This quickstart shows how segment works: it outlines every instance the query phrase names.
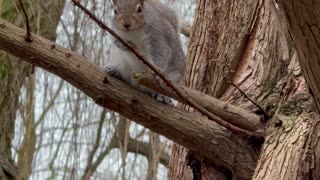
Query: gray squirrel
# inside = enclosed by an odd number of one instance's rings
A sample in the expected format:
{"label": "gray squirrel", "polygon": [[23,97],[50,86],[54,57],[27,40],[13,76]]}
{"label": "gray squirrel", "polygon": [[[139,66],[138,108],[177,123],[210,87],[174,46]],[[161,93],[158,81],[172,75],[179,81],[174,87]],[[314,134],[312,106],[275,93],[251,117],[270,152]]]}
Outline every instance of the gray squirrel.
{"label": "gray squirrel", "polygon": [[[142,55],[166,76],[170,80],[175,83],[179,83],[184,73],[186,64],[185,59],[185,55],[182,48],[179,36],[179,27],[177,14],[173,10],[158,2],[150,0],[113,0],[114,10],[114,15],[112,19],[112,25],[115,32],[122,38],[137,49]],[[150,72],[151,70],[140,60],[117,40],[114,39],[110,51],[110,58],[105,70],[108,74],[122,80],[137,89],[143,92],[148,93],[159,101],[166,104],[171,103],[170,98],[166,97],[136,83],[132,75],[139,72]],[[160,83],[164,83],[157,77]]]}

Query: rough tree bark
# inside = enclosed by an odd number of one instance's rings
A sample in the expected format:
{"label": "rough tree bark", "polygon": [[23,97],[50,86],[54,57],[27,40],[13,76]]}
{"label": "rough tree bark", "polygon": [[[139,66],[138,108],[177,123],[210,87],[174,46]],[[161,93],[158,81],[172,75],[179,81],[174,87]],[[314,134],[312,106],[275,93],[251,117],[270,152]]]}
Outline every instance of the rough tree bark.
{"label": "rough tree bark", "polygon": [[[231,1],[225,0],[221,1],[203,0],[199,0],[197,6],[197,11],[189,45],[187,62],[188,66],[184,83],[188,87],[201,91],[211,96],[220,97],[225,92],[229,85],[224,79],[226,75],[226,67],[218,61],[230,64],[233,69],[239,64],[238,60],[242,53],[243,45],[248,46],[246,43],[246,34],[251,32],[253,22],[255,22],[256,16],[261,6],[260,1],[249,1],[245,0],[239,1]],[[215,170],[214,166],[200,162],[202,158],[198,159],[189,154],[187,161],[186,158],[189,150],[177,144],[173,148],[171,160],[169,165],[170,169],[169,175],[169,179],[224,179],[231,175],[232,167],[229,167],[226,173],[220,173],[218,168]],[[224,152],[217,152],[216,156],[239,156],[232,152],[226,151]],[[226,133],[219,136],[228,136]],[[187,165],[192,164],[190,169]],[[223,142],[219,141],[217,145]],[[218,162],[216,165],[219,166]]]}
{"label": "rough tree bark", "polygon": [[[197,114],[180,110],[157,103],[147,96],[132,89],[120,82],[109,77],[105,78],[102,69],[86,62],[83,58],[48,41],[36,36],[34,43],[28,43],[23,40],[25,32],[0,19],[0,48],[5,50],[53,73],[65,79],[94,99],[98,104],[116,111],[192,150],[192,152],[175,144],[171,165],[170,178],[175,179],[252,179],[315,179],[319,178],[319,131],[319,118],[301,72],[297,63],[297,57],[290,40],[287,40],[287,34],[283,32],[276,15],[277,10],[274,6],[272,1],[235,1],[219,1],[199,0],[195,25],[192,32],[188,58],[189,67],[186,76],[186,85],[244,108],[261,115],[260,110],[249,101],[222,77],[229,75],[224,63],[230,64],[231,68],[237,70],[233,75],[233,82],[246,92],[249,96],[260,104],[270,116],[266,124],[266,138],[261,148],[261,142],[245,139],[229,132],[206,118]],[[250,39],[245,38],[247,33],[251,34]],[[314,11],[313,7],[309,6],[310,13]],[[86,70],[95,69],[91,73]]]}
{"label": "rough tree bark", "polygon": [[[235,139],[233,134],[222,128],[216,126],[216,123],[201,115],[189,112],[157,102],[151,97],[132,88],[120,81],[106,75],[102,69],[76,54],[52,42],[33,34],[34,41],[30,44],[24,40],[25,31],[12,25],[4,20],[0,19],[0,48],[35,65],[55,74],[67,81],[96,101],[96,103],[111,110],[118,112],[129,119],[131,119],[155,132],[165,136],[170,139],[206,156],[209,160],[214,160],[228,167],[232,167],[235,160],[241,164],[237,170],[244,177],[248,177],[254,170],[254,163],[257,158],[256,150],[245,140]],[[230,151],[240,155],[236,157],[226,156],[217,158],[216,153]],[[216,144],[219,140],[224,142],[217,147]],[[221,134],[229,136],[218,136]],[[92,72],[87,70],[92,68]]]}
{"label": "rough tree bark", "polygon": [[[189,68],[186,75],[185,84],[231,103],[260,114],[259,110],[240,93],[221,78],[225,76],[229,77],[229,72],[224,70],[224,63],[230,63],[232,68],[237,70],[233,75],[233,81],[253,99],[263,106],[270,117],[266,125],[266,139],[261,149],[261,153],[255,171],[252,175],[254,179],[319,179],[319,133],[315,130],[319,128],[319,117],[314,111],[312,98],[309,93],[297,63],[297,58],[288,35],[283,28],[277,14],[277,10],[272,1],[213,1],[199,0],[196,19],[192,34],[188,52],[188,60]],[[200,155],[196,156],[181,146],[175,144],[170,165],[169,179],[231,179],[243,179],[234,168],[218,167],[216,162],[209,162]],[[243,36],[247,31],[251,36],[246,43],[244,48],[238,48]],[[222,152],[216,156],[239,156],[231,152]],[[250,19],[256,19],[250,32]],[[239,59],[232,58],[241,50]],[[306,15],[308,11],[306,7],[303,11]],[[240,166],[235,160],[234,166]],[[259,142],[256,146],[259,151]],[[302,11],[298,7],[296,11]],[[303,19],[299,18],[303,24]]]}
{"label": "rough tree bark", "polygon": [[[320,118],[318,112],[320,106],[319,95],[319,70],[320,54],[319,41],[320,33],[319,29],[320,25],[319,15],[320,1],[282,0],[280,3],[280,15],[286,16],[279,19],[286,19],[283,26],[285,31],[289,30],[290,38],[293,42],[297,50],[296,55],[291,62],[294,66],[289,69],[289,76],[281,80],[279,84],[287,85],[282,98],[285,102],[279,103],[278,111],[276,111],[279,115],[273,119],[269,127],[268,125],[266,141],[262,150],[258,164],[254,175],[254,179],[278,179],[282,180],[287,179],[307,180],[312,179],[319,179],[320,175],[320,148],[319,137]],[[296,62],[299,59],[303,72],[303,74]],[[305,77],[312,93],[309,95],[309,88],[306,84],[304,77]],[[313,101],[314,97],[315,103]]]}
{"label": "rough tree bark", "polygon": [[[11,150],[11,142],[13,138],[15,117],[18,106],[18,100],[20,93],[20,88],[24,83],[26,78],[29,77],[32,82],[34,67],[28,63],[23,61],[19,61],[14,57],[4,52],[1,52],[0,63],[0,87],[4,87],[0,89],[0,154],[1,154],[10,161],[12,161]],[[24,4],[29,17],[31,30],[32,32],[36,32],[40,35],[54,41],[56,36],[56,29],[65,4],[65,0],[48,1],[40,3],[38,0],[32,0]],[[33,119],[28,119],[25,124],[26,132],[22,147],[19,152],[18,169],[21,169],[18,174],[14,174],[19,176],[19,179],[28,179],[32,166],[32,162],[34,150],[36,143],[34,128],[30,127],[33,123]],[[5,18],[19,26],[24,27],[24,18],[21,12],[17,11],[15,2],[11,1],[4,1],[0,6],[1,17]],[[0,167],[0,179],[5,179],[9,178]]]}
{"label": "rough tree bark", "polygon": [[308,83],[309,84],[314,96],[318,110],[320,109],[320,62],[319,64],[320,58],[320,20],[319,15],[320,17],[320,2],[316,0],[305,1],[301,0],[278,0],[286,15],[289,31],[293,40],[298,52],[301,65],[305,76]]}

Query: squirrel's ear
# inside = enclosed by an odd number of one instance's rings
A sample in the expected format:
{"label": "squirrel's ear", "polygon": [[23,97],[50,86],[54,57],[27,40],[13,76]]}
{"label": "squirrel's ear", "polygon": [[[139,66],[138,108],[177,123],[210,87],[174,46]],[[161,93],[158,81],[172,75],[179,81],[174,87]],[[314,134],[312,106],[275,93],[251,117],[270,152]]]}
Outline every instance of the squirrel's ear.
{"label": "squirrel's ear", "polygon": [[113,4],[116,5],[117,1],[118,0],[112,0]]}

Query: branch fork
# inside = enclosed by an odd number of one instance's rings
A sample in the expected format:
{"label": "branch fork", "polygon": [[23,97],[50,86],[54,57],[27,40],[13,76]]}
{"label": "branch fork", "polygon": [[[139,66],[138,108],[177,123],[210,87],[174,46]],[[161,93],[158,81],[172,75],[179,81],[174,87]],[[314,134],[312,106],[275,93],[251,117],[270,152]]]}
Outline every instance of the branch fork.
{"label": "branch fork", "polygon": [[78,1],[76,0],[72,0],[72,2],[91,18],[99,27],[108,32],[127,48],[130,51],[140,60],[152,70],[156,75],[162,79],[165,84],[169,87],[183,100],[181,101],[192,107],[201,113],[209,118],[209,119],[214,121],[220,125],[236,133],[244,136],[261,138],[262,136],[258,133],[246,130],[229,123],[225,120],[220,118],[201,106],[180,89],[173,83],[168,79],[165,76],[165,75],[152,64],[148,61],[136,50],[134,46],[132,46],[106,25],[87,9]]}

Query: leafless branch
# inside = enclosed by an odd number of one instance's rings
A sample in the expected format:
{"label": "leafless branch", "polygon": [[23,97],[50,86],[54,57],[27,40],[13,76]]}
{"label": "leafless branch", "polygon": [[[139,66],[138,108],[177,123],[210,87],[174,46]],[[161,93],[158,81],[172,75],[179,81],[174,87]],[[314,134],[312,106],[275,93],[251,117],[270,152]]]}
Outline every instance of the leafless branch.
{"label": "leafless branch", "polygon": [[[189,112],[173,107],[164,105],[155,101],[150,97],[132,88],[120,81],[113,78],[108,79],[108,82],[103,83],[105,73],[103,69],[75,53],[39,36],[33,34],[33,43],[29,43],[25,42],[23,35],[25,31],[0,18],[0,49],[20,58],[20,59],[42,68],[64,79],[88,96],[94,99],[96,103],[104,107],[117,112],[129,119],[131,119],[147,128],[168,138],[190,149],[202,154],[207,158],[224,167],[231,167],[234,157],[226,156],[218,156],[219,152],[226,151],[232,154],[237,154],[236,159],[239,165],[235,168],[243,178],[248,178],[253,172],[257,156],[257,152],[253,149],[247,141],[241,138],[234,139],[231,132],[211,121],[207,118],[196,113]],[[218,145],[213,143],[219,140],[226,142]]]}
{"label": "leafless branch", "polygon": [[203,108],[198,104],[194,102],[191,98],[184,94],[176,87],[174,83],[167,79],[163,73],[162,73],[154,66],[148,61],[132,46],[124,40],[117,34],[100,20],[92,13],[82,5],[81,4],[80,2],[76,0],[72,0],[72,2],[87,14],[91,19],[97,23],[97,25],[108,32],[118,40],[126,47],[139,59],[151,69],[158,76],[164,81],[166,85],[176,92],[177,95],[184,99],[186,103],[204,115],[205,115],[211,120],[215,121],[215,122],[231,131],[244,136],[253,137],[258,137],[259,135],[253,132],[248,131],[235,126],[227,122]]}
{"label": "leafless branch", "polygon": [[31,36],[31,32],[30,27],[28,15],[24,7],[22,0],[19,0],[20,5],[26,20],[26,33],[27,31],[25,39],[27,42],[32,42]]}
{"label": "leafless branch", "polygon": [[98,128],[97,137],[96,135],[96,140],[90,153],[88,156],[87,163],[87,165],[85,169],[85,173],[83,177],[83,179],[89,179],[92,173],[91,169],[93,158],[100,144],[100,143],[102,128],[105,118],[106,114],[106,110],[104,109],[101,114],[100,117]]}
{"label": "leafless branch", "polygon": [[224,62],[220,61],[213,61],[219,63],[225,66],[228,70],[229,78],[227,78],[225,77],[230,84],[235,88],[247,99],[253,104],[262,112],[264,119],[265,120],[269,119],[269,115],[268,114],[261,105],[260,105],[254,100],[245,92],[232,81],[232,74],[233,70],[231,69],[230,65]]}
{"label": "leafless branch", "polygon": [[[176,87],[185,94],[186,94],[190,97],[197,103],[207,110],[221,118],[236,126],[249,131],[255,132],[262,131],[264,126],[260,119],[262,119],[258,115],[246,111],[240,108],[233,105],[220,100],[195,90],[179,85]],[[147,87],[155,91],[175,99],[180,102],[184,103],[184,100],[177,96],[176,93],[169,89],[160,85],[150,73],[134,73],[134,77],[138,83]]]}
{"label": "leafless branch", "polygon": [[[15,179],[18,179],[18,174],[17,169],[5,156],[1,155],[0,156],[0,169],[4,170],[4,173],[8,174],[10,176]],[[1,171],[0,174],[1,176]]]}

